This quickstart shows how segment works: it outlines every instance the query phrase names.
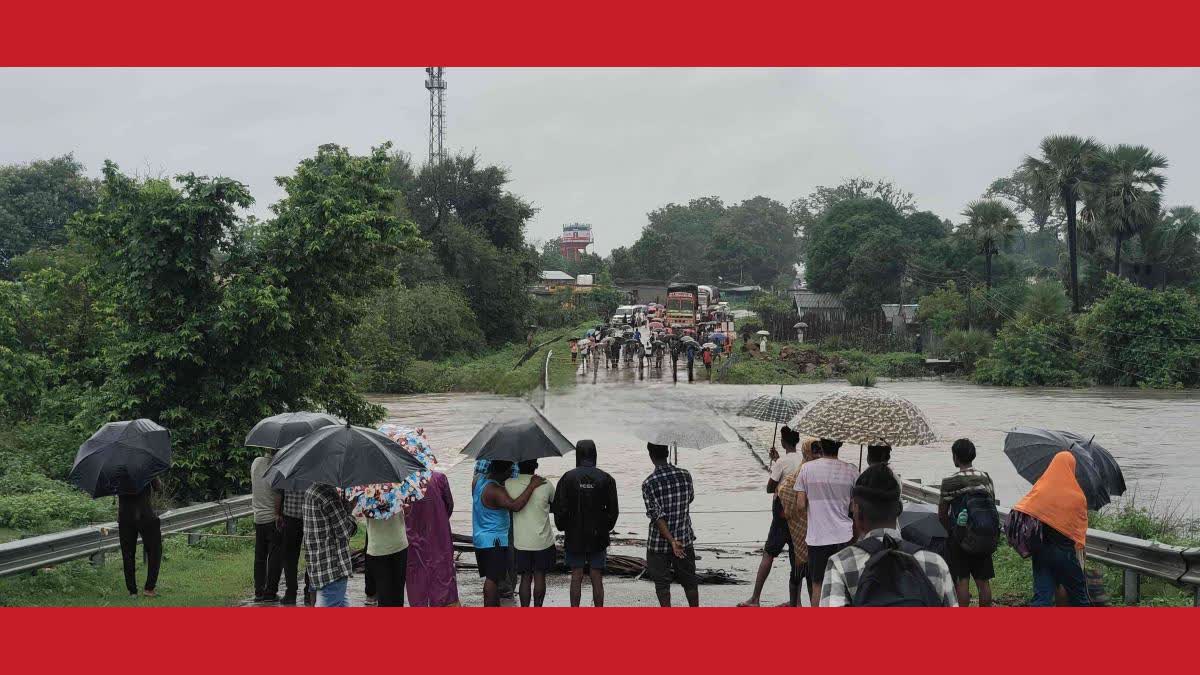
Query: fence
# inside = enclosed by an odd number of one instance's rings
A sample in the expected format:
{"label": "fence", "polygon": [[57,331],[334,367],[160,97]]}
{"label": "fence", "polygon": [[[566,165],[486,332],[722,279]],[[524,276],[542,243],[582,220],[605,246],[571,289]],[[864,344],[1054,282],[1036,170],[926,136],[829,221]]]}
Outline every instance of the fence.
{"label": "fence", "polygon": [[[1124,569],[1123,596],[1127,604],[1136,604],[1140,598],[1140,580],[1143,575],[1166,580],[1181,586],[1190,586],[1193,594],[1193,604],[1200,608],[1200,548],[1185,548],[1172,546],[1089,528],[1087,532],[1086,554],[1089,560],[1094,560]],[[937,504],[940,498],[940,490],[905,480],[902,486],[902,496],[913,501]],[[1006,521],[1009,509],[1001,507],[999,511],[1002,521]]]}
{"label": "fence", "polygon": [[[32,537],[0,544],[0,576],[32,571],[75,559],[89,557],[95,565],[103,564],[106,551],[119,549],[119,538],[116,522]],[[234,532],[237,520],[252,514],[251,495],[243,495],[226,500],[200,504],[170,510],[160,515],[162,534],[189,533],[189,543],[197,543],[202,536],[197,531],[224,522],[230,535]]]}

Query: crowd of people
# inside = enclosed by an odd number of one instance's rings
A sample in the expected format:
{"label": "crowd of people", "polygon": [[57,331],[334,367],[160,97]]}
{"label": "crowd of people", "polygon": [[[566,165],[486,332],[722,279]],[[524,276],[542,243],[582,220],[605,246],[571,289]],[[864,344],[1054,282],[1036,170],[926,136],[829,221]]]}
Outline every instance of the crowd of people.
{"label": "crowd of people", "polygon": [[[973,466],[977,450],[968,438],[954,441],[950,453],[956,471],[942,480],[936,517],[947,536],[936,545],[905,540],[898,521],[903,509],[899,478],[890,465],[889,446],[869,446],[864,471],[838,458],[841,443],[828,439],[804,439],[786,425],[781,432],[782,456],[772,448],[766,491],[772,495],[771,523],[750,597],[738,606],[757,606],[777,556],[789,551],[789,606],[801,606],[805,585],[809,606],[969,606],[973,581],[979,607],[992,605],[993,556],[1002,535],[1020,555],[1033,559],[1033,606],[1090,604],[1082,557],[1088,521],[1086,499],[1075,477],[1075,457],[1060,451],[1027,495],[1016,504],[1001,533],[992,478]],[[472,541],[486,607],[500,605],[502,585],[515,574],[521,606],[543,606],[546,594],[546,575],[557,566],[556,532],[563,532],[563,557],[570,572],[570,605],[580,606],[585,577],[591,584],[593,606],[604,606],[604,576],[611,533],[620,514],[615,479],[597,466],[596,443],[583,439],[576,445],[576,466],[554,483],[537,473],[538,462],[477,461],[472,482]],[[347,583],[354,569],[350,540],[359,526],[345,490],[317,483],[302,492],[273,490],[264,479],[270,456],[264,455],[251,463],[255,539],[253,572],[255,601],[291,605],[304,601],[323,607],[347,606]],[[455,505],[445,473],[431,470],[421,497],[388,518],[366,518],[366,596],[373,605],[453,606],[459,601],[450,519]],[[667,445],[647,444],[652,470],[640,486],[647,518],[645,577],[653,581],[658,604],[671,606],[671,583],[679,583],[689,607],[700,603],[690,506],[696,496],[691,473],[670,463]],[[161,556],[161,538],[152,502],[154,484],[138,495],[121,495],[118,521],[127,590],[137,596],[135,553],[139,535],[147,549],[146,595],[154,595]],[[307,560],[301,577],[299,566],[301,552]]]}

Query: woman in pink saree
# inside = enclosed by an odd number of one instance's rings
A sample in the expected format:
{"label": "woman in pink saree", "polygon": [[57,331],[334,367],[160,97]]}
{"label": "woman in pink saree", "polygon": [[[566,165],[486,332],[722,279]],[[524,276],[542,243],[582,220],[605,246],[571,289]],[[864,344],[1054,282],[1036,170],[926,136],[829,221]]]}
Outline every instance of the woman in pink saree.
{"label": "woman in pink saree", "polygon": [[453,511],[453,499],[448,481],[444,473],[433,471],[423,499],[414,502],[406,515],[405,522],[409,544],[406,584],[410,606],[457,606],[459,602],[449,519]]}
{"label": "woman in pink saree", "polygon": [[386,425],[379,429],[401,445],[425,465],[427,471],[419,474],[419,494],[407,495],[404,501],[406,534],[409,542],[405,585],[409,606],[454,606],[459,604],[450,522],[454,504],[452,495],[446,475],[434,469],[436,460],[421,428],[415,430],[395,425]]}

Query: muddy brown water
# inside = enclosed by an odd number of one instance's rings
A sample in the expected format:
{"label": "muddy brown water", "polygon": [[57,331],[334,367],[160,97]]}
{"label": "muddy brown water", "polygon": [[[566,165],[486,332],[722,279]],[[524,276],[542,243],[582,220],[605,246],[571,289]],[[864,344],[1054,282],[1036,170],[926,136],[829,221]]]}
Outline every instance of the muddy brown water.
{"label": "muddy brown water", "polygon": [[[688,384],[682,371],[679,384],[649,370],[641,379],[635,369],[577,375],[577,386],[556,388],[545,394],[545,415],[572,440],[592,438],[599,448],[599,462],[618,482],[622,514],[615,532],[620,537],[644,537],[648,528],[639,488],[651,467],[643,441],[637,440],[635,428],[694,418],[709,421],[731,441],[702,451],[681,449],[679,463],[693,474],[697,495],[692,515],[702,558],[700,566],[725,569],[747,581],[752,581],[761,544],[769,525],[769,497],[764,491],[767,475],[759,458],[770,444],[773,425],[737,417],[736,409],[755,395],[778,392],[778,386],[711,384],[702,380],[703,367],[698,365],[697,382]],[[1200,456],[1194,439],[1200,428],[1200,393],[1116,389],[1023,389],[983,387],[950,380],[883,381],[877,386],[906,397],[925,412],[940,440],[930,446],[893,449],[892,465],[902,477],[935,483],[953,470],[948,446],[958,437],[971,437],[978,449],[977,467],[993,475],[1001,502],[1009,506],[1030,488],[1011,466],[1002,451],[1005,431],[1017,424],[1070,430],[1095,436],[1121,463],[1131,496],[1158,509],[1182,508],[1194,514],[1200,510]],[[523,404],[519,399],[484,394],[437,394],[372,398],[387,408],[388,421],[424,427],[452,486],[456,502],[453,530],[469,535],[471,462],[458,452],[490,417]],[[644,581],[613,582],[609,604],[652,604],[653,588]],[[749,586],[704,586],[705,604],[732,604],[749,594]],[[785,395],[811,401],[846,384],[832,382],[784,387]],[[784,561],[777,561],[764,600],[780,602],[786,593]],[[539,471],[553,479],[574,466],[574,456],[543,460]],[[467,573],[463,595],[472,599],[478,584]],[[857,448],[842,449],[842,459],[857,463]],[[566,590],[553,583],[550,598],[561,600]],[[638,554],[636,547],[616,552]]]}

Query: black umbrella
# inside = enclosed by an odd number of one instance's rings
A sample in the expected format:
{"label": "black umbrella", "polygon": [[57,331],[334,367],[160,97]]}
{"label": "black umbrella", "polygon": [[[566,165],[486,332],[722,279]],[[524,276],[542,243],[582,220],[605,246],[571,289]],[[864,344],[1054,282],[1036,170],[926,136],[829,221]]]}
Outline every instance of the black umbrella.
{"label": "black umbrella", "polygon": [[123,494],[134,495],[146,488],[156,476],[166,471],[171,465],[170,432],[163,427],[148,419],[106,423],[79,448],[68,479],[72,484],[95,497]]}
{"label": "black umbrella", "polygon": [[1096,510],[1111,502],[1111,497],[1123,494],[1126,487],[1121,469],[1111,454],[1091,438],[1068,432],[1025,427],[1016,427],[1005,436],[1005,453],[1021,476],[1032,483],[1036,482],[1045,471],[1056,454],[1063,451],[1070,451],[1076,458],[1075,476],[1087,499],[1089,509]]}
{"label": "black umbrella", "polygon": [[305,412],[301,411],[280,414],[265,418],[256,424],[245,438],[244,445],[254,447],[260,447],[272,449],[281,449],[297,439],[325,426],[342,424],[335,417],[321,413]]}
{"label": "black umbrella", "polygon": [[302,491],[315,482],[344,488],[381,483],[399,483],[413,473],[426,470],[422,463],[397,443],[376,430],[348,425],[328,425],[298,439],[275,454],[265,474],[265,479],[275,490]]}
{"label": "black umbrella", "polygon": [[938,519],[938,509],[936,505],[912,503],[905,503],[903,511],[898,520],[902,538],[913,543],[928,549],[935,549],[939,541],[943,542],[948,538],[948,534]]}
{"label": "black umbrella", "polygon": [[546,457],[559,457],[574,450],[574,445],[535,408],[529,406],[523,410],[498,416],[487,423],[469,442],[461,452],[475,459],[481,459],[518,462]]}

